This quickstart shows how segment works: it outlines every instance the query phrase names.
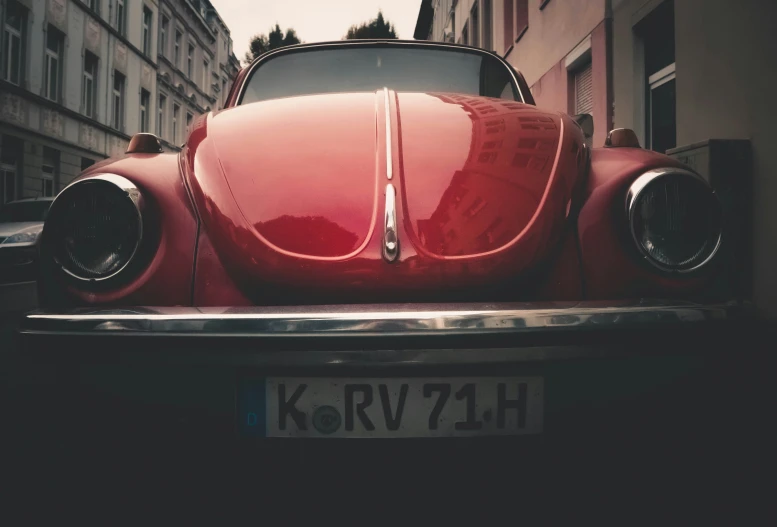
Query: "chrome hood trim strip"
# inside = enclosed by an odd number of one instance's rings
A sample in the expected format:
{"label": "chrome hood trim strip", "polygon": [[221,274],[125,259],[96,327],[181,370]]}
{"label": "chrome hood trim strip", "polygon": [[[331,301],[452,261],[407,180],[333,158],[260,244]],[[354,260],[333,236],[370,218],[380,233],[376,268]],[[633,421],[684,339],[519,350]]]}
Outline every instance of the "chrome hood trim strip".
{"label": "chrome hood trim strip", "polygon": [[399,242],[396,225],[396,199],[394,186],[390,183],[386,187],[385,213],[384,224],[383,250],[382,252],[384,260],[390,263],[395,261],[399,254]]}
{"label": "chrome hood trim strip", "polygon": [[386,171],[387,179],[391,180],[393,176],[392,142],[390,102],[389,91],[385,86],[383,89],[384,93],[385,115],[385,130],[386,136],[385,140],[386,146]]}

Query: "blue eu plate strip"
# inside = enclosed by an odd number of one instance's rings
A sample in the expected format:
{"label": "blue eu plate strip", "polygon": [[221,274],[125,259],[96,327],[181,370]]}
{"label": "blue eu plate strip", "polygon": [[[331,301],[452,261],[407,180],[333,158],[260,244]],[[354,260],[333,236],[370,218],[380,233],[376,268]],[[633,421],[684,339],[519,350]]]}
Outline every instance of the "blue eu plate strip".
{"label": "blue eu plate strip", "polygon": [[240,433],[245,436],[262,437],[266,437],[266,392],[264,379],[253,379],[239,384],[237,405],[238,415],[238,428]]}

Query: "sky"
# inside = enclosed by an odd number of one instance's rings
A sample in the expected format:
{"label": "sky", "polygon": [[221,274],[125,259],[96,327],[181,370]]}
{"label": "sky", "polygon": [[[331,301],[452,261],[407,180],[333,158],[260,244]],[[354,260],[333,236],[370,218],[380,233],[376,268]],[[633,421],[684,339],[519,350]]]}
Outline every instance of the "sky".
{"label": "sky", "polygon": [[230,30],[234,45],[234,53],[241,61],[249,47],[250,38],[257,33],[267,33],[277,22],[284,31],[288,28],[294,28],[302,42],[313,42],[339,40],[345,35],[349,27],[374,18],[380,9],[386,19],[393,24],[400,39],[412,39],[420,6],[422,0],[210,0]]}

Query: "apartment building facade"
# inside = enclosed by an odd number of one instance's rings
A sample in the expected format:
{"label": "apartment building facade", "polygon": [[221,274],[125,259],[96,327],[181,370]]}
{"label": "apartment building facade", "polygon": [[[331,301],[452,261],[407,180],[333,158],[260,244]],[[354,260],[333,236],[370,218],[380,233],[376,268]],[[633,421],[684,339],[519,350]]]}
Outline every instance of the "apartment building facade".
{"label": "apartment building facade", "polygon": [[524,75],[538,105],[572,114],[587,113],[593,115],[595,132],[593,144],[602,144],[612,125],[613,107],[611,64],[612,36],[609,0],[485,0],[423,0],[414,36],[419,39],[466,44],[492,51],[504,58]]}
{"label": "apartment building facade", "polygon": [[693,167],[714,186],[721,196],[735,197],[739,208],[728,217],[743,227],[734,241],[736,255],[747,262],[738,272],[744,290],[764,312],[777,316],[777,212],[770,199],[777,194],[777,159],[772,152],[777,136],[769,106],[777,79],[774,57],[777,48],[772,21],[777,19],[777,2],[756,0],[526,0],[422,0],[415,35],[417,39],[457,42],[484,47],[504,57],[523,73],[539,106],[572,114],[592,113],[595,123],[594,146],[601,146],[610,128],[633,128],[643,147],[666,153]]}
{"label": "apartment building facade", "polygon": [[156,133],[169,148],[176,148],[183,143],[196,116],[222,107],[230,83],[239,69],[239,63],[232,50],[232,42],[228,28],[211,4],[205,0],[160,0],[158,68],[157,74],[159,88],[156,99]]}
{"label": "apartment building facade", "polygon": [[[161,136],[170,150],[183,143],[187,115],[193,117],[220,106],[221,82],[237,71],[237,61],[232,53],[228,30],[209,2],[191,0],[0,0],[0,204],[19,198],[55,195],[84,169],[101,159],[123,154],[132,135],[138,132],[151,132]],[[192,68],[172,72],[165,62],[169,52],[159,43],[167,38],[160,24],[165,18],[180,31],[187,44],[193,43]],[[171,137],[173,115],[160,112],[160,92],[169,95],[170,107],[179,104],[180,133]],[[225,40],[227,51],[216,51]]]}

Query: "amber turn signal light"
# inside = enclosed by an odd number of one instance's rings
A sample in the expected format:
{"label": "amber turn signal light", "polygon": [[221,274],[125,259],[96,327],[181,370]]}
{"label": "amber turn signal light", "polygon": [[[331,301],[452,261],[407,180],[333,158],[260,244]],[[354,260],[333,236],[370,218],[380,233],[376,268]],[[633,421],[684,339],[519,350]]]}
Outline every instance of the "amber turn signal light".
{"label": "amber turn signal light", "polygon": [[619,128],[610,131],[605,141],[604,147],[623,147],[640,148],[639,141],[635,133],[632,129],[624,128]]}
{"label": "amber turn signal light", "polygon": [[128,147],[126,151],[127,154],[144,153],[163,153],[162,145],[157,136],[150,133],[136,133],[131,139]]}

